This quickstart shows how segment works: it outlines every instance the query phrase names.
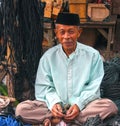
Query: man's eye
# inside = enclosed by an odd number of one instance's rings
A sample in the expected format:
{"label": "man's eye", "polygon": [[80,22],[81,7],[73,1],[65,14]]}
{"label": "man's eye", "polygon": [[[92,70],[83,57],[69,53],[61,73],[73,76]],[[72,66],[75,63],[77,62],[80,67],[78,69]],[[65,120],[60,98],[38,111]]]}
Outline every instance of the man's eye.
{"label": "man's eye", "polygon": [[72,30],[70,30],[69,33],[72,34],[75,32]]}
{"label": "man's eye", "polygon": [[62,35],[66,32],[63,31],[58,32]]}

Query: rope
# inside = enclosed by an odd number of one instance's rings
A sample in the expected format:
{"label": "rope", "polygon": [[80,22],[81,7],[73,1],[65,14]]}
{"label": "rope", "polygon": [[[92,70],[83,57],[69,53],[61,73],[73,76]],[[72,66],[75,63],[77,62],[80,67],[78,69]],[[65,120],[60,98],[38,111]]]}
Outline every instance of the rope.
{"label": "rope", "polygon": [[[22,82],[15,79],[20,79],[21,80],[25,78],[26,77],[29,82],[30,89],[34,89],[34,83],[39,60],[42,54],[42,50],[43,30],[43,7],[41,6],[41,2],[38,2],[38,0],[1,0],[1,10],[2,10],[0,14],[0,25],[3,25],[3,29],[4,30],[0,29],[0,33],[3,33],[4,40],[4,44],[3,44],[1,53],[0,58],[0,64],[2,64],[2,60],[5,60],[6,64],[6,68],[5,66],[7,72],[10,73],[8,69],[8,64],[12,69],[13,65],[13,61],[16,65],[17,71],[20,77],[16,78],[15,73],[11,73],[11,74],[13,78],[13,82]],[[23,88],[22,91],[24,90],[25,85],[21,86],[23,84],[19,83],[14,83],[15,87],[16,97],[20,98],[19,97],[22,92],[16,91],[16,89],[18,89]],[[11,53],[10,54],[7,60],[1,57],[5,57],[5,53],[8,45],[9,48]],[[13,59],[14,60],[9,63],[7,62],[11,59]]]}

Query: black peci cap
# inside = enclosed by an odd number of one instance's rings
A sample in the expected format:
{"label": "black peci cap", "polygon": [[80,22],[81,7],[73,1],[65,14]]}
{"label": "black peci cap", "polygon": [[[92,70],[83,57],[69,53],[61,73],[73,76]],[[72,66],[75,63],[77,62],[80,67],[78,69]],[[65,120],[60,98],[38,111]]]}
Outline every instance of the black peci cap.
{"label": "black peci cap", "polygon": [[78,14],[71,13],[65,12],[61,12],[63,13],[59,13],[56,20],[56,24],[61,24],[68,25],[72,25],[79,26],[80,24],[80,19]]}

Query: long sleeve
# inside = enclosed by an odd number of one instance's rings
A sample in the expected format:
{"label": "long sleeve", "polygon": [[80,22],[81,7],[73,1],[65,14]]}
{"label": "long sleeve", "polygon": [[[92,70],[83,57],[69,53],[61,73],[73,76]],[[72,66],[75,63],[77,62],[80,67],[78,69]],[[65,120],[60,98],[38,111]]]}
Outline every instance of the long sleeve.
{"label": "long sleeve", "polygon": [[90,102],[98,98],[100,98],[100,86],[104,73],[103,67],[103,63],[101,58],[99,52],[88,46],[81,44],[77,43],[77,47],[75,51],[68,57],[67,57],[62,49],[61,45],[56,46],[46,52],[40,60],[37,73],[35,87],[35,95],[37,100],[40,100],[45,101],[49,109],[51,109],[55,103],[60,102],[64,104],[77,104],[81,110]]}
{"label": "long sleeve", "polygon": [[56,92],[56,90],[53,83],[52,76],[49,65],[47,59],[42,58],[40,61],[37,74],[35,86],[35,95],[37,100],[41,100],[46,102],[50,110],[54,104],[58,102],[62,102],[61,101],[59,97]]}
{"label": "long sleeve", "polygon": [[[81,95],[79,95],[76,97],[72,97],[70,100],[71,104],[77,104],[79,107],[81,111],[89,102],[90,102],[96,99],[100,98],[100,85],[104,74],[103,65],[103,61],[102,61],[100,56],[98,52],[97,54],[94,55],[93,58],[92,62],[89,72],[88,72],[87,68],[86,70],[88,73],[89,74],[90,72],[90,75],[88,81],[86,81],[85,85],[84,85],[80,94]],[[82,69],[84,70],[86,69]],[[87,77],[86,78],[87,80]]]}

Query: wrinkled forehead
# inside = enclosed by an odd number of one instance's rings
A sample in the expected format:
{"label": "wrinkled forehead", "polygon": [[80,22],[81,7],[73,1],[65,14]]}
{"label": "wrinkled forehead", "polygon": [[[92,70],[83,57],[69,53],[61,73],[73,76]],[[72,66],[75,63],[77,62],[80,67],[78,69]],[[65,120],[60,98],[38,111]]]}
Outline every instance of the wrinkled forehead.
{"label": "wrinkled forehead", "polygon": [[74,25],[70,25],[60,24],[55,24],[55,28],[58,29],[75,29],[75,28],[79,29],[79,26]]}

